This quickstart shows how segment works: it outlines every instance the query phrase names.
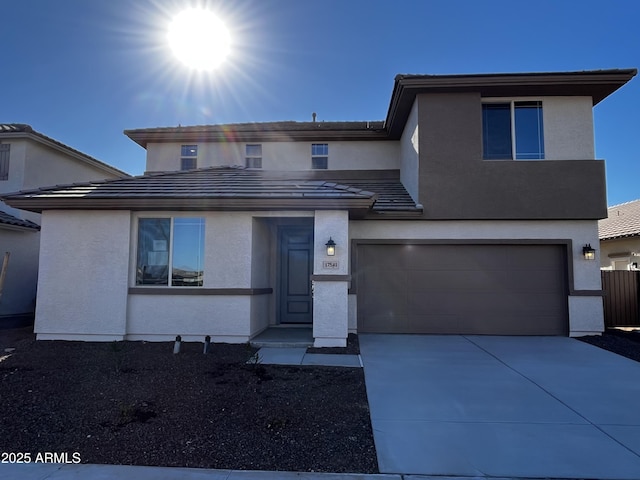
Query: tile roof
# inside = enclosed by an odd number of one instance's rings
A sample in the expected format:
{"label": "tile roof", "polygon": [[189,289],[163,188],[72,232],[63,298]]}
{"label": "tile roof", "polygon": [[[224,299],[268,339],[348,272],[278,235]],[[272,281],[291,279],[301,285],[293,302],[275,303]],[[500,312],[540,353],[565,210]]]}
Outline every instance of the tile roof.
{"label": "tile roof", "polygon": [[397,178],[392,175],[375,179],[345,179],[342,172],[336,172],[336,179],[329,178],[332,172],[324,171],[320,177],[310,172],[278,172],[247,169],[243,167],[210,167],[188,171],[151,173],[143,176],[108,181],[90,182],[36,189],[2,195],[3,199],[11,206],[34,211],[55,208],[104,208],[155,209],[178,208],[185,210],[227,209],[332,208],[364,209],[379,213],[400,211],[417,213],[421,212]]}
{"label": "tile roof", "polygon": [[129,177],[130,175],[108,164],[88,155],[65,144],[43,134],[35,130],[28,124],[10,123],[4,124],[0,123],[0,141],[5,136],[12,136],[16,134],[25,134],[32,135],[63,149],[73,153],[90,163],[93,163],[102,168],[108,170],[111,174],[123,177]]}
{"label": "tile roof", "polygon": [[605,240],[625,237],[640,236],[640,200],[633,201],[613,206],[608,208],[608,217],[599,221],[598,224],[600,240]]}
{"label": "tile roof", "polygon": [[40,230],[40,226],[28,220],[23,220],[2,211],[0,211],[0,225],[6,225],[36,230]]}

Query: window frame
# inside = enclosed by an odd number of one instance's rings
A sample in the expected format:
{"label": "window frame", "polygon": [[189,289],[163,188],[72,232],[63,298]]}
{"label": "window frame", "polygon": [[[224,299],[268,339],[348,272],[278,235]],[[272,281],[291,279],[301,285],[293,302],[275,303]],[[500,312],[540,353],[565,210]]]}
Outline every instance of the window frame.
{"label": "window frame", "polygon": [[[329,147],[329,143],[311,143],[311,169],[316,170],[324,170],[328,169]],[[316,151],[316,147],[325,147],[319,153]]]}
{"label": "window frame", "polygon": [[[262,169],[262,159],[263,157],[262,144],[245,144],[245,167],[248,168]],[[249,152],[250,147],[259,147],[259,155],[253,154]]]}
{"label": "window frame", "polygon": [[10,165],[10,151],[11,143],[0,143],[0,181],[9,181]]}
{"label": "window frame", "polygon": [[[482,120],[481,124],[482,134],[482,159],[488,161],[525,161],[530,160],[537,161],[546,159],[544,125],[544,100],[539,97],[524,97],[504,98],[497,97],[493,98],[482,98]],[[510,158],[499,158],[488,156],[485,152],[485,130],[484,105],[508,104],[510,113],[510,125],[511,147]],[[518,157],[517,144],[516,105],[523,103],[538,103],[540,111],[539,130],[539,143],[541,147],[538,153],[538,158],[530,158]]]}
{"label": "window frame", "polygon": [[[180,159],[180,170],[183,171],[197,169],[198,161],[198,144],[181,144]],[[195,150],[192,152],[189,150]]]}
{"label": "window frame", "polygon": [[[204,288],[205,269],[206,221],[206,217],[202,216],[164,215],[150,214],[136,215],[133,220],[135,227],[135,236],[133,236],[132,261],[133,274],[132,275],[133,287],[138,288],[158,288],[177,289],[192,288]],[[168,252],[167,261],[167,269],[166,284],[150,283],[138,283],[138,274],[139,259],[141,254],[140,247],[140,221],[145,219],[164,220],[169,220],[169,243],[167,247]],[[175,229],[175,220],[180,219],[202,220],[202,236],[201,257],[202,279],[198,284],[190,285],[174,285],[173,273],[174,269]]]}

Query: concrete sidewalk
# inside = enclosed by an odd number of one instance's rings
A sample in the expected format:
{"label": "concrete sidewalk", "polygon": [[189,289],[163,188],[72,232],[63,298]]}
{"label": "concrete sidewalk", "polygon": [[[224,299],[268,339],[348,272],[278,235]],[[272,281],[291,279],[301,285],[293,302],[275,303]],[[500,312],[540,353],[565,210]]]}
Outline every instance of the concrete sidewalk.
{"label": "concrete sidewalk", "polygon": [[385,475],[345,474],[294,472],[219,470],[208,469],[151,467],[111,465],[91,465],[81,464],[77,465],[41,464],[0,464],[0,480],[110,480],[114,479],[131,480],[299,480],[402,480],[401,475]]}
{"label": "concrete sidewalk", "polygon": [[380,472],[387,473],[478,477],[640,479],[640,364],[571,338],[549,337],[434,336],[418,335],[363,335],[359,338]]}
{"label": "concrete sidewalk", "polygon": [[[0,480],[110,480],[114,479],[129,480],[473,480],[467,477],[434,476],[387,474],[348,474],[301,472],[261,471],[216,470],[204,469],[174,468],[131,466],[103,465],[58,465],[46,464],[12,465],[2,464],[0,468]],[[505,478],[492,477],[491,480],[518,480],[512,477]],[[472,477],[478,479],[484,477]]]}

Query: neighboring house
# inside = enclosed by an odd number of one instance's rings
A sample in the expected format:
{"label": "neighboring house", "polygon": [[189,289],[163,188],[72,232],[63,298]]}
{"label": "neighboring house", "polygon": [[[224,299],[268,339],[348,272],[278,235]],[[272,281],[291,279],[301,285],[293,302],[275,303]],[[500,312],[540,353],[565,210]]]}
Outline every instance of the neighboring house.
{"label": "neighboring house", "polygon": [[[0,195],[21,190],[75,182],[128,177],[125,173],[33,130],[28,124],[0,124]],[[40,214],[11,207],[0,201],[0,270],[0,326],[33,318],[36,296],[40,234]]]}
{"label": "neighboring house", "polygon": [[584,259],[583,246],[598,242],[598,220],[607,216],[604,160],[595,160],[592,107],[629,81],[636,70],[603,70],[582,72],[460,75],[397,75],[385,122],[274,122],[129,130],[124,133],[147,150],[147,176],[26,192],[3,197],[12,206],[42,213],[42,262],[35,327],[39,339],[102,340],[170,340],[179,334],[184,340],[246,342],[270,326],[312,325],[315,346],[344,346],[348,332],[568,335],[576,336],[603,332],[602,294],[598,261]]}
{"label": "neighboring house", "polygon": [[638,270],[640,263],[640,200],[633,201],[609,207],[607,218],[600,220],[598,224],[599,228],[601,270]]}

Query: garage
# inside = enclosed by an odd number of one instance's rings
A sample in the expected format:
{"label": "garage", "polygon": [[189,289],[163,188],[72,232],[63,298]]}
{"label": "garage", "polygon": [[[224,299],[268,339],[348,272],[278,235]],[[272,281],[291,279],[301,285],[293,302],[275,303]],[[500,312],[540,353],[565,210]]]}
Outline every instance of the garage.
{"label": "garage", "polygon": [[443,244],[406,243],[398,244],[358,243],[356,247],[356,275],[358,331],[364,333],[486,334],[493,335],[568,335],[567,281],[566,276],[566,245],[551,244]]}

